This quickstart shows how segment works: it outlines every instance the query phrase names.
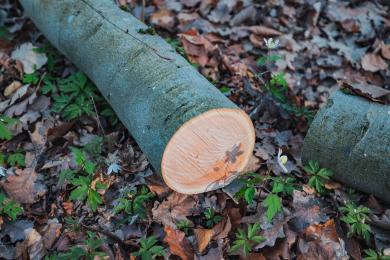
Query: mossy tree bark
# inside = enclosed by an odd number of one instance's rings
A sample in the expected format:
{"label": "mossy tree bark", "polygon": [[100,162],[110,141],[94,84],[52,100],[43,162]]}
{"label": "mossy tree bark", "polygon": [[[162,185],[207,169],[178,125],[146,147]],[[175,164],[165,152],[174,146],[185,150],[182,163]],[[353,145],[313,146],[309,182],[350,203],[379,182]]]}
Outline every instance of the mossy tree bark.
{"label": "mossy tree bark", "polygon": [[[88,75],[111,105],[122,122],[128,129],[157,171],[162,170],[164,179],[164,169],[161,169],[162,158],[172,137],[186,122],[187,126],[181,132],[171,146],[182,154],[175,159],[185,161],[175,164],[174,152],[167,153],[165,163],[167,177],[177,178],[178,182],[172,180],[167,184],[172,188],[183,193],[197,193],[223,186],[231,181],[230,177],[245,166],[253,149],[254,141],[253,125],[243,112],[223,95],[188,63],[183,57],[178,54],[160,36],[141,33],[148,27],[128,13],[119,9],[112,0],[20,0],[26,13],[50,41],[58,49],[77,66]],[[196,143],[188,141],[186,145],[180,147],[181,138],[185,138],[185,131],[192,132],[202,140],[209,143],[200,149]],[[230,156],[229,151],[244,158],[240,160],[226,160],[223,156]],[[189,176],[186,170],[190,165],[194,170],[194,174]],[[213,168],[214,164],[218,166],[214,168],[218,175],[203,169]],[[207,122],[215,121],[222,125],[210,125],[207,130]],[[195,118],[196,130],[188,126]],[[221,166],[224,160],[230,167]],[[211,145],[220,147],[213,151]],[[224,122],[232,125],[223,126]],[[236,128],[234,132],[228,128]],[[226,139],[220,139],[219,134]],[[227,142],[222,147],[221,142]],[[219,122],[216,117],[222,118]],[[219,184],[212,185],[213,181]],[[227,121],[223,118],[233,119]],[[190,150],[195,148],[196,152]]]}
{"label": "mossy tree bark", "polygon": [[377,196],[390,203],[390,106],[372,102],[364,98],[345,94],[339,91],[330,97],[327,105],[318,112],[313,122],[305,139],[303,151],[303,162],[306,163],[310,160],[318,160],[322,167],[333,169],[335,179],[347,184],[354,188]]}

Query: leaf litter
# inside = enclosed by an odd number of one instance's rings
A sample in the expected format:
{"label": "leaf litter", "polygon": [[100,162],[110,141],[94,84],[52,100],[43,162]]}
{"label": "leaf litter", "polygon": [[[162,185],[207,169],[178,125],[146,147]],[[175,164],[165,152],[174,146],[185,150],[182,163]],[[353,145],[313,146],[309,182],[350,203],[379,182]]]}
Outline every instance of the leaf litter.
{"label": "leaf litter", "polygon": [[[5,212],[7,204],[0,204],[1,247],[0,256],[6,259],[19,257],[38,259],[51,255],[75,257],[78,253],[90,256],[105,255],[107,259],[127,259],[147,245],[158,255],[162,246],[166,258],[201,259],[297,259],[360,259],[370,247],[378,254],[389,254],[389,205],[334,182],[325,182],[323,195],[307,184],[311,176],[302,168],[300,152],[309,124],[309,114],[290,109],[299,107],[314,111],[323,106],[331,92],[342,87],[373,102],[389,104],[390,20],[388,3],[381,1],[267,1],[262,2],[233,0],[213,1],[186,0],[146,1],[144,7],[140,1],[117,0],[118,7],[130,12],[151,26],[223,93],[251,116],[256,132],[256,145],[249,169],[253,177],[240,176],[239,180],[221,190],[188,196],[171,191],[150,166],[146,158],[123,126],[115,120],[115,115],[103,99],[96,98],[97,116],[93,110],[69,120],[62,115],[64,107],[60,107],[61,82],[77,72],[76,68],[53,48],[44,37],[36,37],[39,32],[23,14],[20,4],[7,0],[0,3],[0,109],[5,116],[19,119],[8,127],[12,140],[0,140],[1,193],[24,210],[14,221]],[[371,209],[368,221],[373,231],[369,241],[347,235],[349,228],[341,219],[344,213],[339,210],[348,201],[354,201]],[[90,177],[96,200],[101,201],[94,212],[89,204],[70,198],[75,176],[89,167],[95,169]],[[241,252],[229,252],[239,230],[247,230],[248,224],[261,223],[258,235],[266,238],[261,243],[249,244],[251,252],[245,256]],[[264,81],[270,80],[272,75],[281,71],[285,74],[286,89],[277,96],[268,90]],[[270,222],[267,218],[267,204],[263,203],[270,194],[280,198],[280,210]],[[292,193],[279,193],[274,180],[291,176],[295,181]],[[88,164],[77,165],[71,147],[81,148]],[[10,165],[7,158],[15,153],[22,154],[26,166]],[[254,199],[250,204],[236,195],[244,188],[252,189],[246,198]],[[269,51],[266,44],[270,37],[279,42],[277,49]],[[276,60],[275,66],[260,59],[269,54]],[[146,244],[150,237],[155,237],[155,245]],[[98,189],[98,181],[104,184],[104,189]],[[66,179],[63,185],[58,184],[59,179]]]}

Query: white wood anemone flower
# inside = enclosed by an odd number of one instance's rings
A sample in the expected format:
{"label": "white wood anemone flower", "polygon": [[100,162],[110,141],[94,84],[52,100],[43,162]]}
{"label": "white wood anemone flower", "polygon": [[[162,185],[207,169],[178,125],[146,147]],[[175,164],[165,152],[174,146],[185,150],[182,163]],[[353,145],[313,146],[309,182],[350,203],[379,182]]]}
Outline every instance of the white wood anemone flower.
{"label": "white wood anemone flower", "polygon": [[282,149],[279,148],[277,158],[278,165],[281,167],[284,173],[288,173],[289,172],[285,165],[286,165],[287,161],[288,161],[288,157],[286,155],[282,155]]}
{"label": "white wood anemone flower", "polygon": [[271,38],[266,39],[265,37],[264,40],[265,44],[268,49],[276,49],[279,45],[279,40]]}

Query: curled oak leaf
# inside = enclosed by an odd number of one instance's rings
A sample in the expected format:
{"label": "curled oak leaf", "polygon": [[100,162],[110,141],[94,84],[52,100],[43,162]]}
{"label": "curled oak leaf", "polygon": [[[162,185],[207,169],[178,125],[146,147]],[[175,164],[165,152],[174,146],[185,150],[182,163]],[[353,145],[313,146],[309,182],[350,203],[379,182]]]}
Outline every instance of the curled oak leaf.
{"label": "curled oak leaf", "polygon": [[55,219],[49,219],[48,222],[49,223],[40,230],[39,231],[42,236],[44,247],[49,250],[52,247],[54,243],[61,234],[61,232],[62,224],[57,221],[59,220]]}
{"label": "curled oak leaf", "polygon": [[153,177],[149,177],[145,178],[145,182],[151,192],[158,196],[158,198],[162,198],[168,194],[169,190],[168,186],[160,179],[154,178],[156,176],[151,176]]}
{"label": "curled oak leaf", "polygon": [[232,226],[230,219],[230,217],[226,214],[224,217],[224,219],[213,227],[213,231],[214,235],[213,237],[215,240],[220,239],[226,238],[231,230]]}
{"label": "curled oak leaf", "polygon": [[328,217],[324,211],[324,202],[313,194],[306,194],[305,192],[294,190],[293,195],[293,214],[289,222],[292,229],[296,232],[301,232],[309,226],[313,224],[318,224],[327,221]]}
{"label": "curled oak leaf", "polygon": [[282,34],[282,33],[272,28],[271,28],[264,26],[259,25],[257,26],[250,26],[249,29],[252,33],[266,37],[275,36],[281,36]]}
{"label": "curled oak leaf", "polygon": [[195,29],[192,29],[188,31],[179,35],[184,48],[186,54],[191,62],[196,63],[202,66],[206,66],[209,62],[209,52],[214,51],[216,47],[213,45]]}
{"label": "curled oak leaf", "polygon": [[281,219],[275,218],[273,221],[273,225],[263,225],[260,235],[267,239],[255,246],[255,249],[260,249],[268,246],[269,247],[271,248],[275,246],[278,239],[286,237],[286,235],[284,232],[284,227],[283,227],[288,220],[288,218],[286,219]]}
{"label": "curled oak leaf", "polygon": [[62,203],[62,205],[66,214],[70,216],[72,215],[73,211],[73,202],[70,201],[66,201]]}
{"label": "curled oak leaf", "polygon": [[0,185],[3,188],[10,198],[15,200],[20,203],[31,204],[39,200],[38,199],[46,194],[47,190],[46,186],[38,180],[38,176],[34,169],[30,168],[25,168],[24,170],[16,169],[14,175],[9,175],[6,180],[1,182]]}
{"label": "curled oak leaf", "polygon": [[22,244],[17,245],[16,252],[16,258],[19,259],[43,259],[46,254],[46,249],[45,249],[42,237],[34,228],[29,228],[24,231],[26,239],[21,243]]}
{"label": "curled oak leaf", "polygon": [[200,228],[198,229],[194,229],[194,232],[198,242],[198,252],[201,253],[205,250],[212,238],[214,234],[214,233],[213,229],[204,229]]}
{"label": "curled oak leaf", "polygon": [[194,253],[192,248],[188,240],[185,236],[185,233],[179,230],[174,229],[168,226],[164,226],[164,230],[166,234],[164,240],[169,246],[171,253],[180,257],[184,260],[190,260],[194,259]]}
{"label": "curled oak leaf", "polygon": [[390,60],[390,44],[384,44],[382,41],[381,48],[381,53],[384,58],[388,60]]}
{"label": "curled oak leaf", "polygon": [[361,63],[364,70],[372,72],[376,72],[382,70],[386,70],[388,67],[388,65],[379,55],[371,53],[367,53],[362,59]]}
{"label": "curled oak leaf", "polygon": [[195,196],[191,196],[177,193],[173,192],[166,200],[161,203],[155,202],[154,208],[152,209],[153,219],[158,222],[163,224],[164,226],[168,226],[176,228],[176,224],[178,220],[186,219],[186,217],[194,214],[196,210],[197,201]]}
{"label": "curled oak leaf", "polygon": [[151,23],[159,27],[172,31],[173,28],[175,24],[175,19],[172,12],[168,10],[162,9],[164,10],[161,10],[152,14],[150,20],[151,18]]}
{"label": "curled oak leaf", "polygon": [[314,224],[310,226],[306,229],[304,234],[304,238],[300,238],[298,245],[298,249],[300,253],[296,259],[348,259],[348,255],[346,250],[344,241],[339,237],[337,233],[335,224],[333,219],[329,219],[325,224]]}

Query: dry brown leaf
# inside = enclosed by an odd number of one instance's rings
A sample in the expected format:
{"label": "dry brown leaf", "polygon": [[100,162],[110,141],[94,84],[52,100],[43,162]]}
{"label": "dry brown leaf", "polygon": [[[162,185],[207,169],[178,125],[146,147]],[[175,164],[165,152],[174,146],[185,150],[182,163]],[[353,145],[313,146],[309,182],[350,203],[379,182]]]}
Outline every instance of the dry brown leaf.
{"label": "dry brown leaf", "polygon": [[230,217],[226,214],[224,217],[224,219],[213,227],[214,237],[214,239],[221,239],[226,238],[231,230],[232,226],[230,219]]}
{"label": "dry brown leaf", "polygon": [[11,95],[23,85],[18,81],[14,81],[6,87],[4,91],[4,96],[7,97]]}
{"label": "dry brown leaf", "polygon": [[167,199],[160,204],[156,202],[153,209],[152,208],[153,219],[161,223],[165,226],[176,227],[175,223],[179,220],[186,219],[186,216],[191,216],[196,209],[195,206],[197,202],[194,196],[192,196],[176,193],[178,192],[173,192]]}
{"label": "dry brown leaf", "polygon": [[164,241],[165,242],[169,245],[170,251],[173,254],[179,256],[184,260],[189,260],[194,259],[194,253],[192,248],[189,242],[185,236],[185,233],[179,230],[176,230],[168,226],[164,226],[164,230],[166,234]]}
{"label": "dry brown leaf", "polygon": [[234,229],[239,226],[240,223],[242,218],[240,213],[240,209],[238,208],[227,208],[227,213],[229,217],[230,221],[232,225],[233,230]]}
{"label": "dry brown leaf", "polygon": [[26,239],[23,243],[26,247],[28,253],[29,259],[43,259],[46,254],[46,250],[44,246],[42,237],[35,229],[31,228],[24,230],[26,238]]}
{"label": "dry brown leaf", "polygon": [[180,2],[184,4],[184,5],[188,7],[193,7],[195,6],[200,2],[202,1],[198,0],[181,0]]}
{"label": "dry brown leaf", "polygon": [[36,123],[34,132],[30,134],[31,141],[36,145],[40,147],[44,147],[47,141],[48,131],[49,125],[45,124],[45,122],[44,120]]}
{"label": "dry brown leaf", "polygon": [[264,255],[265,259],[292,259],[292,255],[294,254],[292,248],[294,246],[297,239],[297,233],[289,229],[288,224],[284,224],[284,230],[285,238],[282,238],[278,239],[273,247],[265,247],[261,249],[262,254]]}
{"label": "dry brown leaf", "polygon": [[38,176],[34,169],[28,168],[23,169],[25,170],[17,169],[15,171],[15,175],[9,175],[6,180],[1,182],[1,187],[5,190],[9,197],[15,200],[20,203],[25,203],[30,204],[36,202],[40,197],[44,195],[47,191],[46,187],[40,182],[36,180]]}
{"label": "dry brown leaf", "polygon": [[259,25],[257,26],[250,26],[249,29],[252,33],[263,36],[267,37],[274,36],[281,36],[282,34],[282,33],[272,28],[271,28],[264,26]]}
{"label": "dry brown leaf", "polygon": [[240,255],[240,258],[238,259],[243,260],[249,259],[254,260],[267,260],[267,258],[261,253],[250,253],[248,256],[244,257]]}
{"label": "dry brown leaf", "polygon": [[390,44],[386,44],[382,43],[381,46],[381,53],[384,58],[388,60],[390,60]]}
{"label": "dry brown leaf", "polygon": [[160,198],[162,198],[166,195],[168,194],[169,190],[168,186],[160,179],[159,178],[155,178],[155,176],[150,176],[153,178],[145,178],[145,180],[146,184],[151,192],[155,194]]}
{"label": "dry brown leaf", "polygon": [[203,229],[199,228],[201,229],[194,229],[194,232],[198,242],[198,252],[201,253],[205,250],[212,238],[214,234],[214,233],[213,229]]}
{"label": "dry brown leaf", "polygon": [[73,121],[69,122],[58,122],[56,126],[51,127],[48,131],[48,141],[52,141],[60,137],[62,137],[68,133],[70,129],[74,126],[75,122],[76,121]]}
{"label": "dry brown leaf", "polygon": [[42,66],[46,64],[47,60],[46,54],[34,51],[35,47],[30,43],[25,43],[21,45],[17,48],[17,49],[13,51],[11,57],[15,60],[19,60],[22,62],[24,71],[26,73],[32,73],[36,70],[40,69]]}
{"label": "dry brown leaf", "polygon": [[[37,97],[37,96],[36,92],[33,92],[29,97],[18,103],[8,108],[5,112],[6,115],[10,117],[20,116],[21,115],[27,111],[28,105],[32,104],[35,100]],[[23,87],[19,89],[16,92],[12,97],[12,98],[17,95],[18,91],[22,90],[23,88]],[[12,104],[12,99],[11,102]]]}
{"label": "dry brown leaf", "polygon": [[328,217],[323,209],[324,204],[322,200],[316,197],[312,194],[305,194],[305,192],[294,190],[293,193],[293,204],[292,204],[294,211],[292,218],[289,223],[293,227],[295,231],[300,232],[308,227],[309,225],[316,224],[327,221]]}
{"label": "dry brown leaf", "polygon": [[264,42],[263,39],[265,39],[261,36],[256,34],[250,34],[249,38],[251,43],[256,47],[260,47],[264,46]]}
{"label": "dry brown leaf", "polygon": [[301,254],[302,255],[298,255],[297,259],[347,259],[348,254],[347,254],[344,241],[338,236],[335,225],[334,220],[330,219],[324,224],[315,224],[310,226],[305,230],[305,234],[304,239],[300,239],[298,249]]}
{"label": "dry brown leaf", "polygon": [[170,30],[172,29],[175,23],[175,20],[173,15],[171,11],[164,9],[163,10],[156,12],[152,14],[150,20],[152,24],[156,25],[165,29]]}
{"label": "dry brown leaf", "polygon": [[338,189],[342,187],[342,184],[337,182],[331,181],[327,181],[329,182],[325,183],[325,188],[329,190],[331,190]]}
{"label": "dry brown leaf", "polygon": [[354,93],[361,96],[366,97],[373,101],[385,103],[390,103],[390,90],[374,85],[361,83],[348,83],[344,82],[341,86],[350,90]]}
{"label": "dry brown leaf", "polygon": [[42,115],[38,112],[28,110],[30,111],[27,112],[19,118],[18,122],[10,127],[10,129],[16,137],[17,133],[18,134],[23,132],[24,130],[28,130],[31,124],[32,124],[38,120],[41,116]]}
{"label": "dry brown leaf", "polygon": [[388,68],[388,65],[379,55],[371,53],[367,53],[362,59],[362,66],[364,70],[372,72],[376,72],[382,70],[384,70]]}
{"label": "dry brown leaf", "polygon": [[358,22],[354,19],[346,19],[342,21],[341,20],[341,25],[345,31],[353,33],[356,33],[360,31],[360,26]]}
{"label": "dry brown leaf", "polygon": [[73,209],[73,202],[69,201],[66,201],[62,203],[62,205],[67,215],[72,215]]}
{"label": "dry brown leaf", "polygon": [[42,234],[43,239],[43,243],[46,249],[50,250],[54,243],[61,234],[61,232],[62,224],[57,222],[59,221],[56,219],[52,219],[50,220],[49,220],[47,225],[41,230],[40,231],[41,236]]}
{"label": "dry brown leaf", "polygon": [[4,111],[11,106],[15,104],[16,101],[25,96],[29,89],[29,84],[26,84],[14,91],[14,92],[10,98],[10,99],[4,101],[0,103],[0,112],[2,112]]}
{"label": "dry brown leaf", "polygon": [[297,233],[296,233],[289,228],[287,222],[285,225],[284,223],[284,228],[285,238],[279,239],[276,242],[275,246],[271,247],[266,247],[261,249],[262,254],[264,255],[266,259],[292,259],[291,254],[292,256],[292,248],[295,244],[297,239]]}
{"label": "dry brown leaf", "polygon": [[305,185],[302,186],[303,191],[307,193],[309,195],[315,194],[316,190],[315,192],[315,189],[305,184]]}
{"label": "dry brown leaf", "polygon": [[207,65],[209,61],[209,57],[208,53],[216,49],[206,38],[199,34],[198,30],[192,29],[188,31],[179,35],[180,38],[186,53],[191,62],[193,62],[203,66]]}
{"label": "dry brown leaf", "polygon": [[243,169],[243,173],[253,172],[257,172],[257,171],[260,167],[260,159],[252,155],[249,159],[249,160],[244,170]]}

